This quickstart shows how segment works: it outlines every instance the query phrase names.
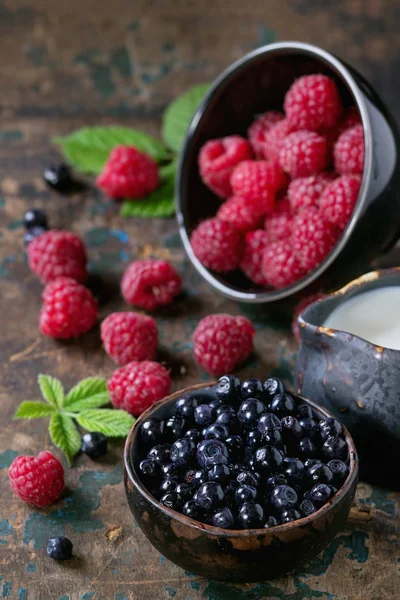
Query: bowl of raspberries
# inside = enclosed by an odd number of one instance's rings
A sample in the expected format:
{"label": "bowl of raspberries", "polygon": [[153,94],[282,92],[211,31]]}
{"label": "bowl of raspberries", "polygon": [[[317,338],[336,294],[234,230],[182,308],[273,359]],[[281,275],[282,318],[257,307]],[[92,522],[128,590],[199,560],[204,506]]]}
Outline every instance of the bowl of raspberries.
{"label": "bowl of raspberries", "polygon": [[328,412],[311,401],[288,391],[281,380],[271,377],[264,382],[254,378],[242,380],[232,375],[224,375],[214,385],[202,384],[175,393],[150,408],[140,416],[127,439],[125,450],[125,486],[129,505],[136,521],[150,542],[165,556],[184,569],[212,579],[245,582],[265,580],[289,572],[308,561],[325,548],[344,524],[353,502],[358,476],[358,459],[353,441],[345,427]]}
{"label": "bowl of raspberries", "polygon": [[398,238],[400,202],[392,192],[400,179],[397,161],[398,134],[394,124],[378,97],[357,73],[334,56],[316,47],[301,43],[285,42],[263,47],[247,55],[229,68],[216,80],[194,116],[181,156],[176,190],[178,218],[182,240],[190,259],[201,275],[217,289],[229,297],[250,302],[268,302],[287,297],[305,288],[324,274],[325,280],[349,279],[349,275],[392,246]]}

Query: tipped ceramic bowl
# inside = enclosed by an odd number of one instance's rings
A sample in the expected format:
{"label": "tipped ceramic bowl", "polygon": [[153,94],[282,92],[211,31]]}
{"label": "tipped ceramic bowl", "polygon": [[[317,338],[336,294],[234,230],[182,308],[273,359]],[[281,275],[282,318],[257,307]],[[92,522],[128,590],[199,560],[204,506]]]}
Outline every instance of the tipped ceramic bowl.
{"label": "tipped ceramic bowl", "polygon": [[[125,486],[129,506],[137,523],[146,537],[159,552],[183,569],[208,578],[233,582],[252,582],[270,579],[289,572],[309,561],[325,548],[344,525],[353,502],[358,478],[358,458],[352,438],[345,428],[344,434],[349,450],[349,474],[343,485],[327,504],[311,515],[300,520],[268,529],[240,530],[229,530],[213,527],[192,519],[161,504],[153,497],[140,480],[137,469],[140,461],[140,448],[139,431],[143,422],[150,417],[166,418],[173,414],[174,402],[185,393],[196,392],[197,397],[203,395],[206,402],[216,398],[214,391],[206,385],[197,385],[175,393],[153,406],[140,416],[127,438],[124,457],[125,467]],[[294,397],[307,404],[323,418],[331,417],[330,413],[309,400],[293,394]]]}
{"label": "tipped ceramic bowl", "polygon": [[[214,83],[196,112],[189,128],[181,154],[177,178],[176,193],[177,218],[183,243],[190,260],[203,278],[225,296],[248,303],[264,303],[276,301],[293,295],[323,276],[327,281],[334,280],[338,286],[358,274],[366,264],[390,248],[398,238],[400,217],[400,196],[398,192],[400,177],[398,132],[391,116],[374,90],[354,69],[338,58],[318,47],[298,42],[282,42],[262,47],[248,54],[225,70]],[[365,157],[363,177],[359,197],[351,218],[343,234],[332,251],[317,268],[295,284],[279,290],[257,288],[239,271],[219,276],[206,269],[195,256],[190,246],[190,235],[200,221],[215,215],[221,202],[201,181],[197,161],[200,148],[208,140],[234,134],[245,135],[255,116],[268,110],[281,110],[285,93],[293,82],[301,75],[322,73],[334,78],[339,88],[345,106],[355,105],[361,116],[365,140]]]}

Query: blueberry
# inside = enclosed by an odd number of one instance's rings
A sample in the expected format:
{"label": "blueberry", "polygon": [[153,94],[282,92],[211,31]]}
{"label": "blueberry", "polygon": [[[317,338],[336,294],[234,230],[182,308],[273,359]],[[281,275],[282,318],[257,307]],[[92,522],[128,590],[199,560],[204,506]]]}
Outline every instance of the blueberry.
{"label": "blueberry", "polygon": [[303,432],[303,436],[308,437],[312,439],[314,439],[318,433],[318,426],[315,420],[307,417],[302,417],[299,421],[300,425],[302,428]]}
{"label": "blueberry", "polygon": [[237,504],[241,505],[245,502],[255,500],[257,496],[257,489],[254,487],[249,485],[243,484],[238,487],[235,494],[235,500]]}
{"label": "blueberry", "polygon": [[295,404],[294,400],[290,394],[285,393],[275,395],[271,402],[270,408],[271,412],[275,414],[281,418],[293,412],[295,408]]}
{"label": "blueberry", "polygon": [[171,508],[175,510],[179,510],[181,508],[182,504],[182,500],[178,493],[175,491],[170,491],[165,494],[164,494],[160,500],[161,504],[165,505],[166,507]]}
{"label": "blueberry", "polygon": [[232,480],[225,486],[224,490],[225,498],[228,503],[232,504],[235,498],[235,495],[237,490],[240,486],[240,485],[236,480]]}
{"label": "blueberry", "polygon": [[333,475],[331,470],[328,466],[321,463],[319,465],[318,463],[308,468],[307,474],[307,479],[309,483],[310,487],[318,483],[323,483],[328,485],[333,482]]}
{"label": "blueberry", "polygon": [[283,383],[280,379],[274,378],[270,378],[265,381],[263,385],[264,391],[266,397],[270,402],[274,397],[274,396],[278,394],[282,394],[286,391]]}
{"label": "blueberry", "polygon": [[219,423],[214,423],[207,428],[205,435],[206,440],[217,440],[224,441],[229,435],[229,430],[227,426]]}
{"label": "blueberry", "polygon": [[183,514],[187,516],[196,520],[201,520],[203,515],[201,510],[196,504],[193,500],[188,500],[184,505],[182,510]]}
{"label": "blueberry", "polygon": [[312,501],[308,499],[304,499],[300,504],[299,506],[299,510],[303,516],[307,516],[313,513],[317,510],[315,506]]}
{"label": "blueberry", "polygon": [[203,440],[197,447],[197,451],[196,455],[197,461],[200,467],[205,468],[213,466],[213,464],[216,464],[213,459],[216,457],[224,457],[228,461],[229,456],[227,448],[224,443],[218,440]]}
{"label": "blueberry", "polygon": [[215,508],[222,503],[224,497],[224,493],[221,485],[216,482],[211,481],[201,485],[196,492],[193,498],[195,502],[198,506],[204,510],[209,511]]}
{"label": "blueberry", "polygon": [[314,419],[314,413],[310,406],[306,404],[302,404],[297,407],[297,412],[296,410],[299,419],[302,418]]}
{"label": "blueberry", "polygon": [[288,481],[292,486],[301,483],[306,473],[305,465],[297,458],[287,457],[283,461],[281,467],[281,472],[286,476]]}
{"label": "blueberry", "polygon": [[208,468],[212,468],[213,466],[220,465],[227,465],[229,461],[228,460],[225,456],[221,454],[218,454],[214,456],[209,458],[208,463]]}
{"label": "blueberry", "polygon": [[233,414],[229,412],[225,411],[218,415],[216,419],[216,424],[220,424],[224,425],[228,428],[230,432],[234,432],[238,430],[239,428],[239,424],[235,411],[233,411]]}
{"label": "blueberry", "polygon": [[292,509],[286,509],[288,510],[284,510],[281,514],[281,524],[286,523],[301,519],[301,515],[298,510]]}
{"label": "blueberry", "polygon": [[171,477],[167,477],[161,482],[159,490],[164,494],[171,491],[175,491],[176,488],[179,482],[178,478],[170,476]]}
{"label": "blueberry", "polygon": [[263,474],[269,474],[278,469],[283,461],[283,455],[278,449],[273,446],[268,445],[260,448],[256,451],[254,459],[255,465],[254,465],[256,470]]}
{"label": "blueberry", "polygon": [[108,445],[107,441],[107,437],[103,434],[99,432],[91,432],[83,435],[82,438],[81,451],[85,454],[92,458],[97,458],[102,456],[106,454]]}
{"label": "blueberry", "polygon": [[220,464],[211,468],[208,472],[208,479],[211,481],[215,481],[221,484],[227,483],[231,475],[228,465]]}
{"label": "blueberry", "polygon": [[306,458],[308,459],[304,460],[304,466],[308,469],[316,464],[321,464],[321,460],[320,459],[312,458]]}
{"label": "blueberry", "polygon": [[192,484],[194,488],[197,488],[204,483],[208,482],[208,475],[207,471],[203,470],[190,470],[186,472],[184,479],[186,483],[191,484]]}
{"label": "blueberry", "polygon": [[284,510],[288,509],[293,508],[297,505],[298,499],[297,493],[294,489],[287,485],[280,485],[271,490],[270,502],[276,509],[280,510]]}
{"label": "blueberry", "polygon": [[291,415],[287,415],[281,419],[282,433],[284,439],[289,441],[296,440],[300,439],[303,435],[303,431],[299,422],[297,418]]}
{"label": "blueberry", "polygon": [[273,516],[269,516],[265,522],[264,524],[264,528],[270,528],[278,526],[279,524],[278,520]]}
{"label": "blueberry", "polygon": [[47,230],[41,227],[31,227],[24,235],[24,243],[27,247],[36,237],[38,237],[44,233]]}
{"label": "blueberry", "polygon": [[160,464],[164,464],[170,462],[170,454],[171,444],[164,444],[162,445],[158,445],[151,448],[147,454],[147,458],[153,459],[155,461]]}
{"label": "blueberry", "polygon": [[228,414],[232,416],[236,416],[236,412],[234,408],[231,406],[227,404],[221,404],[217,407],[215,411],[216,417],[217,418],[223,414]]}
{"label": "blueberry", "polygon": [[181,498],[183,502],[185,502],[191,499],[195,490],[194,491],[194,487],[190,484],[186,483],[179,483],[176,487],[175,491],[178,493]]}
{"label": "blueberry", "polygon": [[165,423],[164,430],[167,437],[171,440],[175,440],[183,437],[185,432],[185,419],[182,417],[176,415],[169,418]]}
{"label": "blueberry", "polygon": [[243,450],[244,445],[241,437],[237,435],[233,435],[226,438],[224,442],[229,452],[229,454],[232,460],[237,460],[241,457]]}
{"label": "blueberry", "polygon": [[242,400],[245,400],[251,398],[261,399],[264,394],[264,389],[262,383],[259,379],[254,378],[250,378],[243,381],[241,385],[241,389],[240,392]]}
{"label": "blueberry", "polygon": [[162,438],[164,431],[164,421],[156,418],[152,418],[145,421],[141,426],[140,430],[141,440],[147,445],[154,444],[158,442]]}
{"label": "blueberry", "polygon": [[333,436],[339,436],[343,434],[343,430],[342,426],[338,420],[331,418],[327,418],[319,422],[319,428],[322,441],[325,441],[328,437]]}
{"label": "blueberry", "polygon": [[193,419],[194,411],[198,404],[197,400],[193,397],[189,396],[184,396],[177,400],[175,404],[175,414],[189,420],[189,421]]}
{"label": "blueberry", "polygon": [[324,504],[328,501],[332,494],[332,490],[328,485],[321,483],[317,484],[310,490],[309,495],[310,500],[318,506],[320,506]]}
{"label": "blueberry", "polygon": [[195,408],[194,413],[194,419],[197,424],[202,427],[211,425],[215,420],[215,410],[208,404],[201,404]]}
{"label": "blueberry", "polygon": [[241,402],[240,397],[240,391],[241,383],[239,378],[235,376],[231,375],[225,375],[219,379],[215,387],[215,391],[217,396],[220,401],[231,404],[237,404]]}
{"label": "blueberry", "polygon": [[244,447],[243,458],[243,462],[247,469],[251,469],[256,468],[254,465],[254,453],[252,449],[248,447]]}
{"label": "blueberry", "polygon": [[201,435],[199,431],[195,428],[190,428],[192,429],[187,430],[185,434],[185,437],[191,440],[196,443],[197,443],[200,441],[201,437]]}
{"label": "blueberry", "polygon": [[41,228],[44,230],[48,230],[48,222],[47,217],[44,211],[40,209],[29,209],[24,216],[24,225],[27,230],[37,227]]}
{"label": "blueberry", "polygon": [[281,421],[277,416],[272,413],[265,413],[258,419],[257,426],[258,431],[263,434],[265,430],[274,429],[281,430]]}
{"label": "blueberry", "polygon": [[245,529],[254,528],[261,528],[264,520],[264,513],[263,509],[259,504],[251,502],[245,502],[242,506],[239,512],[238,517],[238,522],[241,528]]}
{"label": "blueberry", "polygon": [[61,561],[70,560],[72,557],[73,544],[69,539],[63,536],[56,536],[58,537],[51,538],[47,541],[46,550],[48,556],[54,560]]}
{"label": "blueberry", "polygon": [[306,436],[298,442],[298,449],[299,455],[303,458],[307,457],[308,458],[313,457],[316,455],[317,451],[316,447],[312,440]]}
{"label": "blueberry", "polygon": [[268,492],[272,491],[274,487],[287,485],[287,478],[281,472],[270,477],[266,480],[265,487],[266,491]]}
{"label": "blueberry", "polygon": [[161,466],[161,470],[164,477],[176,477],[180,475],[181,471],[181,465],[171,462],[167,462],[169,463],[163,463]]}
{"label": "blueberry", "polygon": [[336,459],[329,461],[327,465],[332,472],[335,484],[341,485],[346,478],[348,473],[348,467],[343,461]]}
{"label": "blueberry", "polygon": [[327,460],[336,459],[344,460],[347,458],[348,450],[347,444],[344,440],[339,437],[335,436],[329,436],[321,447],[321,453],[323,457]]}
{"label": "blueberry", "polygon": [[149,478],[156,478],[159,474],[160,472],[158,463],[151,459],[145,459],[140,462],[139,467],[139,471],[144,477]]}
{"label": "blueberry", "polygon": [[215,513],[212,519],[212,524],[216,527],[224,528],[225,529],[229,529],[233,527],[234,523],[234,519],[233,515],[231,511],[228,507],[225,507],[216,513]]}
{"label": "blueberry", "polygon": [[180,465],[185,466],[189,465],[193,460],[195,455],[196,445],[193,441],[187,438],[182,438],[175,441],[170,450],[170,457],[171,461]]}
{"label": "blueberry", "polygon": [[278,447],[282,446],[282,437],[281,432],[277,429],[267,429],[263,432],[262,436],[262,440],[263,444],[273,445]]}
{"label": "blueberry", "polygon": [[250,471],[243,470],[238,473],[236,477],[237,482],[242,485],[244,484],[256,487],[259,485],[259,481],[257,476],[253,473]]}
{"label": "blueberry", "polygon": [[250,428],[254,426],[257,422],[262,413],[266,410],[264,405],[259,399],[253,398],[249,398],[243,402],[240,406],[237,414],[239,421],[243,427]]}
{"label": "blueberry", "polygon": [[257,430],[251,429],[246,433],[245,440],[245,445],[253,450],[256,450],[261,445],[262,441],[262,437],[259,431]]}
{"label": "blueberry", "polygon": [[221,402],[218,398],[216,398],[208,403],[210,407],[216,410],[222,403]]}
{"label": "blueberry", "polygon": [[45,168],[43,177],[47,185],[53,189],[61,193],[68,193],[73,190],[74,184],[69,168],[66,165],[60,164],[56,165],[52,165],[46,168]]}

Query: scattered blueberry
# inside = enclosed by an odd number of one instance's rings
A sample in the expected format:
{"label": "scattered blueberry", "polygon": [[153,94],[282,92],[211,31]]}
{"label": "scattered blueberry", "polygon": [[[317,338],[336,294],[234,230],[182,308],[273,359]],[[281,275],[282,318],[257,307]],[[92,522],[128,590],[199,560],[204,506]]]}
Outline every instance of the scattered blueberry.
{"label": "scattered blueberry", "polygon": [[241,383],[239,378],[235,376],[231,375],[225,375],[219,379],[215,387],[215,391],[217,396],[219,400],[225,403],[230,403],[234,404],[240,401],[240,393]]}
{"label": "scattered blueberry", "polygon": [[322,441],[325,441],[328,437],[342,435],[343,433],[343,429],[341,425],[337,420],[332,418],[328,418],[323,420],[319,422],[319,429]]}
{"label": "scattered blueberry", "polygon": [[285,391],[285,387],[282,381],[276,378],[269,378],[264,382],[263,386],[266,397],[270,402],[273,399],[275,395],[279,394],[283,394]]}
{"label": "scattered blueberry", "polygon": [[303,479],[306,473],[306,470],[304,465],[299,459],[290,457],[285,457],[280,471],[287,477],[289,483],[293,485],[299,484]]}
{"label": "scattered blueberry", "polygon": [[201,510],[193,500],[188,500],[184,505],[182,510],[184,515],[185,515],[196,520],[201,520],[203,516],[203,514]]}
{"label": "scattered blueberry", "polygon": [[161,504],[165,505],[166,507],[171,508],[175,510],[179,510],[181,508],[182,504],[182,500],[178,493],[175,491],[170,491],[165,494],[164,494],[160,500]]}
{"label": "scattered blueberry", "polygon": [[198,464],[201,468],[214,466],[212,465],[217,464],[214,460],[217,457],[224,457],[228,463],[229,454],[227,448],[224,443],[218,440],[206,440],[197,445],[197,453],[196,455]]}
{"label": "scattered blueberry", "polygon": [[244,427],[249,428],[254,427],[262,413],[264,413],[266,409],[264,404],[258,399],[254,398],[250,398],[242,402],[238,410],[237,416],[239,421]]}
{"label": "scattered blueberry", "polygon": [[147,454],[147,458],[153,459],[156,463],[162,464],[170,462],[170,454],[171,444],[164,444],[162,445],[158,445],[151,448]]}
{"label": "scattered blueberry", "polygon": [[139,470],[142,475],[146,478],[154,478],[158,476],[159,474],[159,466],[154,460],[150,459],[145,459],[140,462],[139,466]]}
{"label": "scattered blueberry", "polygon": [[243,401],[249,398],[254,398],[261,399],[264,393],[264,389],[262,383],[259,379],[250,378],[243,381],[241,385],[241,396]]}
{"label": "scattered blueberry", "polygon": [[300,504],[299,506],[299,510],[303,516],[307,516],[313,513],[317,510],[315,506],[312,501],[308,499],[304,499]]}
{"label": "scattered blueberry", "polygon": [[170,457],[171,461],[179,465],[186,466],[192,462],[195,456],[196,444],[190,439],[185,437],[177,440],[172,446],[170,450]]}
{"label": "scattered blueberry", "polygon": [[281,430],[281,422],[279,418],[275,414],[269,413],[265,413],[258,419],[257,426],[258,431],[262,434],[267,430],[272,429],[276,429]]}
{"label": "scattered blueberry", "polygon": [[74,187],[74,182],[72,178],[71,173],[69,169],[66,165],[60,164],[58,165],[53,165],[45,168],[44,173],[44,179],[48,186],[57,191],[61,193],[70,193]]}
{"label": "scattered blueberry", "polygon": [[256,500],[257,495],[257,489],[250,485],[243,484],[238,487],[235,494],[235,499],[237,504],[241,506],[244,502]]}
{"label": "scattered blueberry", "polygon": [[288,510],[284,510],[281,514],[281,524],[286,523],[294,521],[300,519],[302,515],[301,516],[300,512],[295,509],[286,509]]}
{"label": "scattered blueberry", "polygon": [[24,243],[26,246],[30,244],[35,238],[40,236],[41,235],[47,230],[41,227],[33,227],[24,233]]}
{"label": "scattered blueberry", "polygon": [[255,454],[255,466],[257,470],[261,473],[266,474],[270,474],[277,470],[280,466],[283,460],[283,455],[280,450],[274,447],[269,445],[258,449]]}
{"label": "scattered blueberry", "polygon": [[284,510],[288,509],[293,508],[297,505],[298,499],[297,493],[294,489],[287,485],[281,485],[274,488],[271,493],[270,502],[276,509],[280,510]]}
{"label": "scattered blueberry", "polygon": [[242,528],[246,529],[251,528],[258,528],[262,527],[264,519],[264,513],[263,509],[260,504],[251,502],[245,502],[242,506],[239,512],[238,517],[238,521]]}
{"label": "scattered blueberry", "polygon": [[186,437],[196,443],[200,441],[201,437],[201,433],[195,428],[193,428],[186,431],[185,436]]}
{"label": "scattered blueberry", "polygon": [[180,438],[184,437],[186,423],[184,418],[176,415],[169,418],[165,423],[164,428],[165,434],[167,438],[173,441]]}
{"label": "scattered blueberry", "polygon": [[180,474],[182,470],[181,465],[172,462],[169,462],[161,464],[161,470],[164,477],[178,477]]}
{"label": "scattered blueberry", "polygon": [[82,438],[81,451],[86,454],[92,458],[97,458],[103,456],[107,451],[108,445],[107,441],[107,437],[103,434],[99,432],[90,432],[83,435]]}
{"label": "scattered blueberry", "polygon": [[215,420],[215,410],[207,404],[201,404],[195,408],[194,413],[194,419],[197,425],[202,426],[208,426],[212,424]]}
{"label": "scattered blueberry", "polygon": [[175,414],[182,417],[186,419],[193,419],[194,411],[198,404],[197,400],[193,397],[189,396],[184,396],[176,401],[175,408]]}
{"label": "scattered blueberry", "polygon": [[55,560],[60,561],[70,560],[72,557],[73,544],[69,539],[63,536],[56,536],[58,537],[51,538],[47,541],[46,550],[49,557]]}
{"label": "scattered blueberry", "polygon": [[335,459],[346,460],[348,452],[348,448],[346,442],[341,438],[337,436],[329,436],[326,440],[322,446],[321,451],[323,457],[327,460]]}
{"label": "scattered blueberry", "polygon": [[210,440],[213,439],[223,441],[229,436],[229,430],[227,426],[219,423],[215,423],[211,425],[206,429],[205,436],[206,440]]}
{"label": "scattered blueberry", "polygon": [[321,463],[317,463],[309,467],[307,473],[307,477],[310,487],[318,483],[331,484],[333,481],[333,474],[329,466],[325,465]]}
{"label": "scattered blueberry", "polygon": [[193,497],[196,504],[202,509],[206,511],[211,511],[209,510],[214,509],[221,504],[224,498],[224,493],[221,485],[216,482],[211,481],[201,485],[195,493]]}
{"label": "scattered blueberry", "polygon": [[43,230],[48,230],[48,222],[46,214],[43,210],[39,209],[29,209],[24,216],[24,225],[27,230],[34,228],[40,228]]}
{"label": "scattered blueberry", "polygon": [[299,455],[303,458],[310,458],[315,456],[317,452],[316,446],[315,445],[311,439],[307,437],[302,438],[298,443],[298,449]]}
{"label": "scattered blueberry", "polygon": [[140,431],[141,435],[141,438],[145,444],[156,444],[162,438],[164,431],[164,421],[156,418],[150,418],[142,424]]}
{"label": "scattered blueberry", "polygon": [[329,461],[327,465],[331,471],[333,475],[335,483],[341,484],[346,478],[348,473],[348,467],[343,461],[336,459],[333,460]]}
{"label": "scattered blueberry", "polygon": [[258,486],[259,482],[257,477],[256,474],[249,471],[243,470],[238,473],[236,479],[237,482],[242,485],[244,484],[256,487]]}
{"label": "scattered blueberry", "polygon": [[272,399],[270,408],[271,412],[275,414],[281,418],[288,415],[293,412],[295,408],[295,404],[294,400],[290,394],[286,393],[281,393],[283,394],[278,394]]}
{"label": "scattered blueberry", "polygon": [[228,507],[223,507],[219,512],[215,513],[212,519],[212,524],[216,527],[224,528],[225,529],[229,529],[233,527],[234,523],[234,518],[231,511]]}
{"label": "scattered blueberry", "polygon": [[304,417],[299,420],[299,423],[303,431],[303,435],[312,439],[317,435],[318,431],[318,426],[315,420],[310,418]]}
{"label": "scattered blueberry", "polygon": [[220,464],[212,467],[208,472],[208,479],[211,481],[215,481],[218,483],[223,484],[228,483],[231,476],[230,470],[228,466],[224,464]]}
{"label": "scattered blueberry", "polygon": [[303,435],[303,431],[301,426],[297,418],[291,415],[289,415],[282,418],[281,420],[282,434],[285,440],[290,443],[292,440],[296,440],[300,439]]}
{"label": "scattered blueberry", "polygon": [[332,490],[328,485],[321,483],[317,484],[310,490],[309,495],[310,500],[317,505],[320,506],[324,504],[328,501],[332,494]]}
{"label": "scattered blueberry", "polygon": [[161,482],[160,486],[160,490],[162,493],[166,493],[171,491],[175,491],[179,481],[177,477],[176,477],[171,476],[166,478]]}

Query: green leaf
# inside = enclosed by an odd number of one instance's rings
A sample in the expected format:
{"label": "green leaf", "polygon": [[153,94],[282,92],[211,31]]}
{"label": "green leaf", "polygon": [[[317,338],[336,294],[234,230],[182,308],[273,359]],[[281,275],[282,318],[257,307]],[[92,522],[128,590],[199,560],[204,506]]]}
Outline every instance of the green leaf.
{"label": "green leaf", "polygon": [[90,377],[81,381],[75,386],[70,391],[67,395],[64,402],[64,407],[68,409],[68,411],[78,412],[84,409],[97,408],[109,404],[110,400],[107,388],[107,383],[104,378],[94,377]]}
{"label": "green leaf", "polygon": [[101,171],[112,149],[119,145],[133,145],[139,150],[147,153],[159,162],[169,160],[171,156],[169,151],[164,144],[155,138],[135,129],[115,126],[111,127],[87,127],[80,129],[65,137],[57,137],[53,141],[60,146],[67,161],[79,171],[97,176]]}
{"label": "green leaf", "polygon": [[126,437],[128,434],[135,421],[133,417],[124,410],[108,409],[89,409],[81,412],[76,418],[79,425],[88,431],[92,431],[100,432],[109,437]]}
{"label": "green leaf", "polygon": [[175,181],[174,174],[168,177],[163,181],[158,189],[144,199],[130,200],[125,200],[121,208],[120,215],[124,217],[159,218],[165,218],[173,216],[175,213],[174,188]]}
{"label": "green leaf", "polygon": [[207,83],[192,87],[185,93],[172,102],[166,110],[163,116],[163,122],[162,135],[165,142],[173,151],[180,152],[188,127],[201,100],[209,89],[211,84]]}
{"label": "green leaf", "polygon": [[53,406],[60,409],[63,405],[64,399],[64,390],[61,382],[57,379],[47,375],[40,374],[38,377],[38,381],[43,397]]}
{"label": "green leaf", "polygon": [[52,416],[49,427],[50,436],[54,444],[64,452],[68,460],[69,465],[71,465],[73,457],[77,454],[81,447],[81,437],[74,422],[71,417],[59,413]]}
{"label": "green leaf", "polygon": [[55,407],[40,401],[25,401],[20,404],[14,416],[15,419],[34,419],[46,417],[51,416],[55,413]]}

